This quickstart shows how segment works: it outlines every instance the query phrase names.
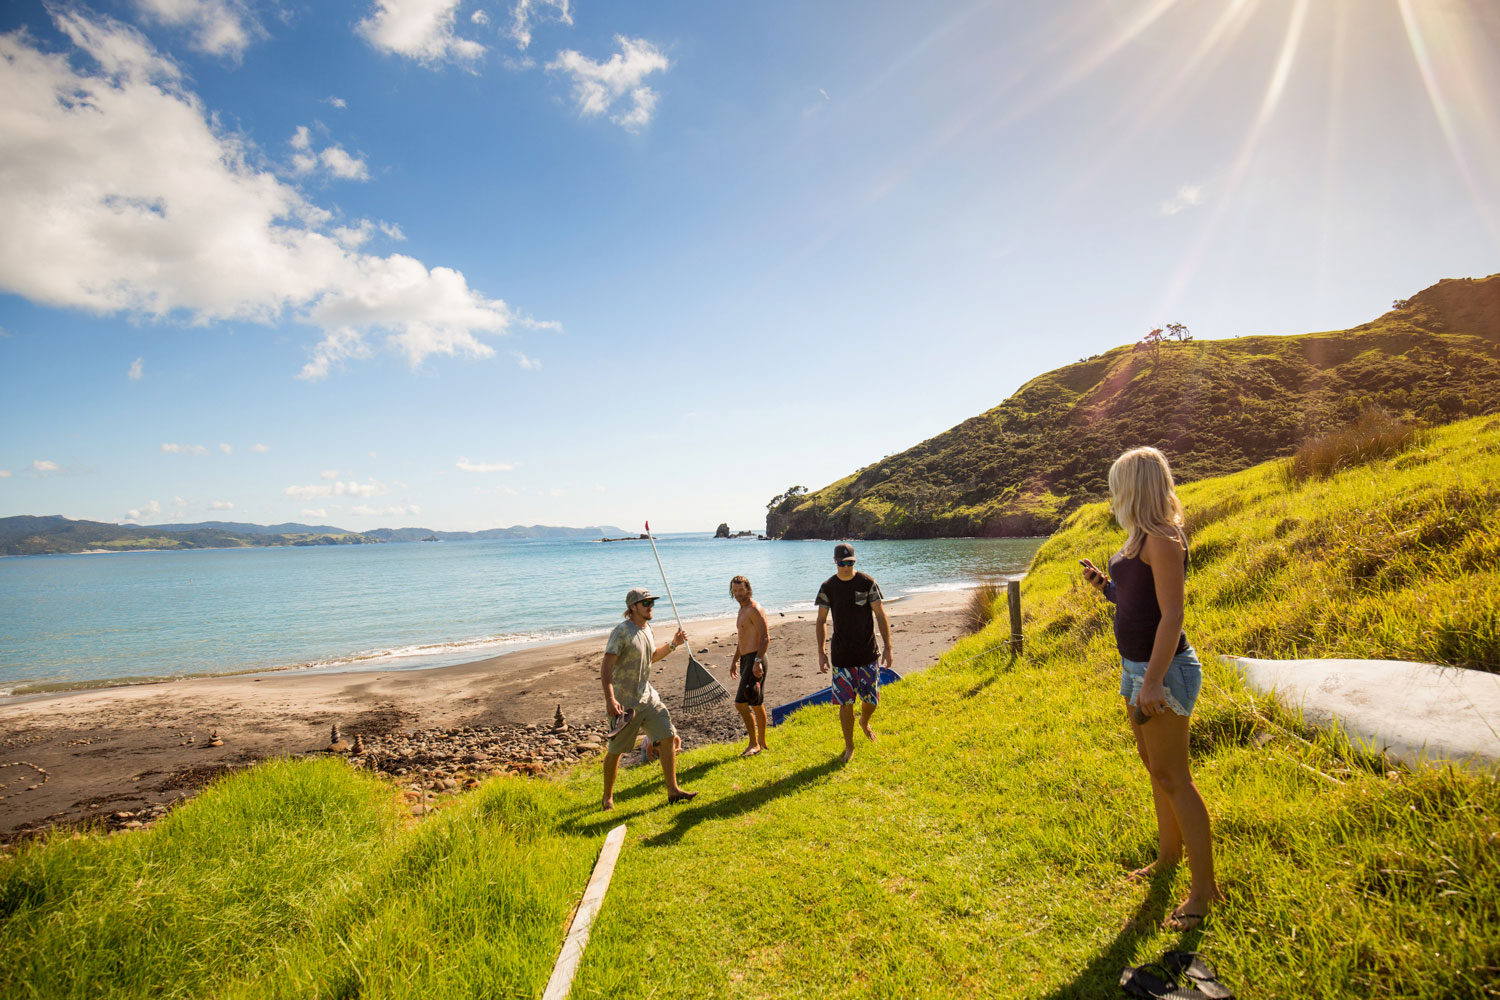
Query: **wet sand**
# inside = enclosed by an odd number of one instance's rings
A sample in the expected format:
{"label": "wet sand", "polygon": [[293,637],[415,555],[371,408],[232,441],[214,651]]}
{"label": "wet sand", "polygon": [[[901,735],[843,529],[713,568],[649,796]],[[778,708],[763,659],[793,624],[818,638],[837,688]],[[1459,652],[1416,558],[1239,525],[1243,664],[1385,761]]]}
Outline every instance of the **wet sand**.
{"label": "wet sand", "polygon": [[[558,707],[570,724],[600,724],[605,716],[599,672],[603,635],[515,651],[461,665],[401,671],[293,672],[203,678],[67,694],[0,705],[0,843],[53,824],[101,819],[117,812],[137,813],[180,800],[226,770],[270,757],[319,752],[328,745],[330,726],[337,723],[347,740],[419,730],[551,724]],[[896,670],[904,674],[925,670],[962,634],[960,622],[968,591],[918,594],[885,604],[892,626]],[[830,679],[816,668],[814,612],[772,614],[765,703],[775,706],[826,686]],[[733,618],[689,623],[690,649],[732,693],[728,669],[735,642]],[[686,746],[744,735],[733,706],[723,706],[716,716],[681,726]],[[688,654],[681,649],[656,666],[652,681],[674,710],[681,700]],[[675,629],[669,617],[653,623],[659,641],[666,641]],[[224,745],[207,746],[216,729]]]}

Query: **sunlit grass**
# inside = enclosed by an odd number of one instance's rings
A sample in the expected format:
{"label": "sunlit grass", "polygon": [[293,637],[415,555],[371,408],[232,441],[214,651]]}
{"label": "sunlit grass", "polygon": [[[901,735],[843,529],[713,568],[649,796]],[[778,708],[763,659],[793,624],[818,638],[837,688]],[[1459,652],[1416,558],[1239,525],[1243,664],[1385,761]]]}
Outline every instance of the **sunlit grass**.
{"label": "sunlit grass", "polygon": [[[1500,786],[1491,778],[1449,771],[1399,772],[1247,693],[1212,657],[1191,732],[1195,774],[1214,817],[1221,880],[1229,898],[1200,933],[1167,933],[1159,921],[1187,889],[1185,868],[1148,887],[1123,877],[1154,854],[1154,820],[1147,784],[1122,717],[1107,607],[1077,578],[1076,557],[1102,558],[1121,538],[1098,506],[1084,509],[1041,550],[1024,585],[1026,653],[1011,659],[1004,617],[953,647],[939,666],[884,690],[875,745],[862,740],[847,767],[833,709],[807,708],[771,733],[771,752],[745,761],[733,745],[696,750],[682,757],[683,784],[703,793],[690,805],[669,807],[654,766],[622,772],[613,813],[599,814],[597,764],[540,782],[500,777],[413,826],[401,819],[394,788],[336,762],[272,763],[225,781],[149,832],[48,841],[0,864],[0,996],[536,997],[606,831],[626,822],[628,836],[573,997],[1118,997],[1118,971],[1179,945],[1204,951],[1243,997],[1494,998],[1500,959]],[[1188,632],[1200,649],[1273,655],[1396,656],[1450,663],[1494,663],[1500,421],[1446,427],[1405,454],[1288,489],[1274,464],[1183,489],[1197,553],[1189,579]]]}

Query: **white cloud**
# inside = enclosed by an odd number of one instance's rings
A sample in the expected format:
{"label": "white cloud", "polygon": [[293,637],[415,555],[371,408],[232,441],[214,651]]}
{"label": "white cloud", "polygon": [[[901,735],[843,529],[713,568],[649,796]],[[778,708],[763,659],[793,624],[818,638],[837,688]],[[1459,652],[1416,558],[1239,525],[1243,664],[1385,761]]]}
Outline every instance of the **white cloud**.
{"label": "white cloud", "polygon": [[1172,216],[1191,207],[1196,207],[1202,203],[1203,189],[1201,185],[1185,185],[1180,187],[1172,198],[1161,204],[1160,210],[1163,215]]}
{"label": "white cloud", "polygon": [[138,357],[131,364],[127,372],[127,378],[134,380],[139,380],[143,375],[143,358]]}
{"label": "white cloud", "polygon": [[664,55],[646,40],[615,36],[621,50],[605,62],[596,62],[572,50],[563,50],[545,67],[549,70],[560,70],[570,75],[580,114],[587,117],[605,113],[628,95],[628,109],[610,116],[612,121],[635,133],[649,123],[657,101],[657,93],[640,83],[650,73],[667,70],[670,64]]}
{"label": "white cloud", "polygon": [[227,501],[212,501],[209,507],[213,510],[233,510],[235,506],[233,502]]}
{"label": "white cloud", "polygon": [[315,509],[305,508],[300,511],[301,516],[316,518],[326,518],[328,515],[326,509]]}
{"label": "white cloud", "polygon": [[77,11],[61,10],[54,16],[60,30],[99,65],[94,73],[74,68],[69,55],[42,53],[22,31],[0,36],[0,93],[6,94],[4,116],[0,116],[0,214],[13,238],[0,242],[0,292],[13,292],[42,305],[162,318],[179,315],[201,326],[228,319],[277,325],[289,319],[321,328],[323,336],[300,375],[319,379],[337,362],[373,353],[366,337],[378,337],[415,365],[433,354],[488,357],[495,351],[479,337],[505,333],[515,318],[508,304],[471,290],[462,273],[399,255],[380,257],[351,250],[327,232],[335,218],[270,172],[255,165],[262,157],[243,137],[219,130],[197,96],[185,90],[179,66],[156,53],[139,33],[114,21],[89,19]]}
{"label": "white cloud", "polygon": [[490,20],[488,15],[484,10],[480,9],[474,12],[470,18],[471,22],[477,25],[484,26],[488,25]]}
{"label": "white cloud", "polygon": [[602,484],[596,484],[593,488],[594,493],[602,493],[607,492],[607,487]]}
{"label": "white cloud", "polygon": [[257,443],[251,447],[252,452],[261,453],[269,452],[270,449],[268,445],[261,443]]}
{"label": "white cloud", "polygon": [[[304,125],[297,128],[289,142],[294,151],[292,162],[294,171],[299,174],[309,174],[321,168],[334,177],[347,180],[369,180],[368,166],[364,160],[348,153],[341,145],[332,144],[319,151],[314,151],[310,128]],[[373,228],[373,223],[362,219],[360,225],[367,229]]]}
{"label": "white cloud", "polygon": [[160,503],[155,500],[151,500],[140,508],[128,510],[125,516],[125,520],[130,521],[140,521],[147,517],[155,516],[160,513],[161,507]]}
{"label": "white cloud", "polygon": [[519,366],[525,370],[540,370],[542,367],[542,362],[538,359],[534,359],[523,353],[519,352],[513,352]]}
{"label": "white cloud", "polygon": [[570,0],[515,0],[511,13],[511,24],[507,32],[521,50],[525,50],[531,42],[531,27],[532,21],[546,15],[559,22],[570,26],[574,23],[570,11]]}
{"label": "white cloud", "polygon": [[515,464],[502,462],[482,463],[473,463],[461,456],[455,466],[462,471],[477,473],[484,473],[500,471],[511,471],[516,468]]}
{"label": "white cloud", "polygon": [[221,452],[226,455],[230,455],[233,451],[233,446],[227,443],[220,442],[218,447]]}
{"label": "white cloud", "polygon": [[0,469],[0,478],[10,478],[12,474],[11,470],[5,469]]}
{"label": "white cloud", "polygon": [[193,32],[193,47],[199,51],[238,60],[252,41],[265,35],[264,30],[244,4],[233,0],[136,0],[136,6],[151,20],[171,26],[187,28]]}
{"label": "white cloud", "polygon": [[364,516],[399,516],[420,514],[420,507],[415,504],[398,504],[379,509],[364,505],[358,505],[350,509],[353,513]]}
{"label": "white cloud", "polygon": [[342,110],[347,108],[347,100],[336,96],[330,96],[322,100],[336,109]]}
{"label": "white cloud", "polygon": [[175,496],[173,501],[175,506],[179,508],[185,508],[188,502],[183,498],[179,496]]}
{"label": "white cloud", "polygon": [[337,479],[339,474],[338,470],[325,470],[320,473],[322,479],[329,480]]}
{"label": "white cloud", "polygon": [[387,494],[390,490],[382,484],[372,481],[366,483],[337,481],[337,482],[299,486],[295,485],[287,487],[284,492],[286,496],[302,500],[334,496],[351,496],[369,499]]}
{"label": "white cloud", "polygon": [[376,0],[375,9],[370,16],[356,25],[356,30],[379,51],[408,57],[427,65],[449,60],[471,64],[483,55],[485,47],[479,43],[456,36],[454,32],[455,11],[462,0]]}
{"label": "white cloud", "polygon": [[176,454],[187,454],[199,456],[206,455],[208,451],[207,447],[202,445],[186,445],[175,443],[164,443],[160,446],[162,452]]}

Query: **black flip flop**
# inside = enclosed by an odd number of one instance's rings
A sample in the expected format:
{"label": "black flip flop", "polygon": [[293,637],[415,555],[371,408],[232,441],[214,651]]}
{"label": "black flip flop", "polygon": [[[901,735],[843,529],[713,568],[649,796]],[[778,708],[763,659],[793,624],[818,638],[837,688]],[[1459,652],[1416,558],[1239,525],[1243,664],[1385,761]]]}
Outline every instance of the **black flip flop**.
{"label": "black flip flop", "polygon": [[1234,1000],[1235,995],[1233,991],[1219,980],[1215,971],[1198,952],[1171,951],[1164,954],[1162,961],[1164,967],[1176,975],[1188,979],[1196,989],[1212,1000]]}
{"label": "black flip flop", "polygon": [[1161,965],[1152,963],[1138,967],[1127,967],[1121,973],[1119,985],[1129,995],[1147,1000],[1208,1000],[1207,995],[1193,988],[1179,988],[1170,970]]}
{"label": "black flip flop", "polygon": [[629,725],[633,719],[635,714],[635,708],[626,708],[622,715],[617,717],[613,728],[605,734],[607,739],[613,739]]}

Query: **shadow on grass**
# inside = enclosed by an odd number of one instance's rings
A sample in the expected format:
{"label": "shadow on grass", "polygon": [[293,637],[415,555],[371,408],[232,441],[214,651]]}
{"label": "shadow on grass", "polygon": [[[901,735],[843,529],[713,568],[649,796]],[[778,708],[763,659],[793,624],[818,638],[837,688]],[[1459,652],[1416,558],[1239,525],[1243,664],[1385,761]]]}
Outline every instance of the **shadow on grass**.
{"label": "shadow on grass", "polygon": [[663,846],[676,843],[693,827],[706,820],[727,818],[753,810],[774,798],[794,792],[819,780],[843,766],[840,756],[835,756],[821,764],[809,766],[778,780],[751,788],[726,798],[705,801],[701,798],[692,803],[685,804],[669,828],[643,841],[646,846]]}
{"label": "shadow on grass", "polygon": [[1009,672],[1020,655],[1013,650],[1004,665],[991,670],[981,681],[963,693],[962,698],[971,699],[990,686],[1003,674]]}
{"label": "shadow on grass", "polygon": [[[1170,905],[1170,875],[1165,875],[1154,879],[1148,892],[1136,911],[1123,925],[1113,940],[1104,948],[1068,982],[1045,996],[1042,1000],[1074,1000],[1085,997],[1115,997],[1121,995],[1119,980],[1122,969],[1136,964],[1135,953],[1138,942],[1155,934]],[[1200,930],[1185,932],[1181,942],[1173,947],[1194,951],[1201,936]]]}
{"label": "shadow on grass", "polygon": [[[610,812],[600,812],[599,799],[602,795],[602,784],[597,786],[599,794],[590,804],[566,810],[562,813],[563,821],[559,827],[563,832],[588,836],[613,828],[629,818],[621,814],[621,806],[634,800],[652,796],[659,797],[662,805],[666,805],[666,792],[658,761],[634,766],[648,769],[655,774],[654,780],[648,779],[626,790],[617,790],[614,797],[616,809]],[[701,779],[710,771],[724,764],[738,761],[738,757],[720,759],[701,759],[685,767],[679,767],[677,774],[679,785],[690,790],[691,783]],[[678,756],[679,766],[684,760],[684,756]]]}

